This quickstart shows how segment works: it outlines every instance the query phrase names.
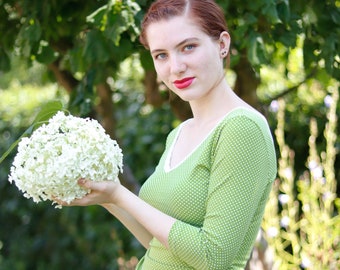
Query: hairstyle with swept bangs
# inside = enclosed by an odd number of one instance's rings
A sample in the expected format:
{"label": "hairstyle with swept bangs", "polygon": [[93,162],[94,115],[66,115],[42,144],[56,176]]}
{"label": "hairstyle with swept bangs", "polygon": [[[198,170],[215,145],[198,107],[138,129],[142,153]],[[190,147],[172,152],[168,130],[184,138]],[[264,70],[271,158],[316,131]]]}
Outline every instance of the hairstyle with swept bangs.
{"label": "hairstyle with swept bangs", "polygon": [[163,20],[168,20],[176,16],[186,15],[197,21],[203,31],[212,38],[216,40],[220,39],[220,34],[224,31],[228,31],[228,30],[223,11],[213,0],[158,0],[153,2],[145,15],[141,25],[141,34],[139,38],[142,45],[147,49],[149,48],[146,32],[147,29],[150,24]]}

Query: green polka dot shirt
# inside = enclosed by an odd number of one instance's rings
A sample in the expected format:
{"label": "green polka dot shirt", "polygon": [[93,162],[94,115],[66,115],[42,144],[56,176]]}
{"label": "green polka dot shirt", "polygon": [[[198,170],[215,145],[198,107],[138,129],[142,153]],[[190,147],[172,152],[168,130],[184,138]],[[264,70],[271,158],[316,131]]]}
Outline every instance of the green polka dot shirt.
{"label": "green polka dot shirt", "polygon": [[170,231],[169,238],[169,249],[165,248],[156,238],[151,239],[150,246],[145,255],[140,261],[136,269],[151,270],[201,269],[208,270],[244,269],[251,252],[255,240],[260,227],[266,202],[271,189],[272,183],[276,176],[276,157],[272,137],[266,120],[262,115],[254,111],[243,108],[237,108],[226,115],[192,153],[183,162],[169,170],[169,157],[176,139],[183,124],[174,129],[168,136],[165,150],[155,171],[143,185],[139,196],[151,205],[169,215],[177,219]]}

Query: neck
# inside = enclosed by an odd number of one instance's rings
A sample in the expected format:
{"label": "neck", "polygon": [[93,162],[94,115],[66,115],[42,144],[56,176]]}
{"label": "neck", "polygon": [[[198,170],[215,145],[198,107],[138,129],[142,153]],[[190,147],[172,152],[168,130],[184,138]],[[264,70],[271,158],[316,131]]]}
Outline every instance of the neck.
{"label": "neck", "polygon": [[209,122],[219,119],[225,115],[231,110],[241,105],[242,103],[241,101],[233,91],[225,80],[222,80],[218,86],[210,91],[206,96],[198,100],[191,101],[190,104],[193,114],[193,120],[197,123],[203,124]]}

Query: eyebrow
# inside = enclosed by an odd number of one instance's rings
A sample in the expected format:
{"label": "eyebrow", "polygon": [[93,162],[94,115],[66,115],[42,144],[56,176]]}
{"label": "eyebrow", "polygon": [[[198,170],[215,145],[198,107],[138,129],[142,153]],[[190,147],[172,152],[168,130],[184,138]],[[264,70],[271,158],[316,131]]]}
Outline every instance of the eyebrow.
{"label": "eyebrow", "polygon": [[[185,39],[179,43],[175,46],[176,48],[180,47],[185,44],[188,43],[192,42],[196,42],[200,39],[196,38],[189,38]],[[151,53],[152,54],[159,52],[163,52],[165,50],[163,49],[154,49],[156,50],[152,50]]]}

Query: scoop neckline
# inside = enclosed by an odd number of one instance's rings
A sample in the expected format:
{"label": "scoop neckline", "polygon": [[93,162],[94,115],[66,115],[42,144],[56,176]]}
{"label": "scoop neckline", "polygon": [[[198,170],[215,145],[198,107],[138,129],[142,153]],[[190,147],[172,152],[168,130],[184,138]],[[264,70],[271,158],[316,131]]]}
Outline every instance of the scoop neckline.
{"label": "scoop neckline", "polygon": [[168,173],[178,168],[179,167],[189,159],[201,146],[211,135],[228,116],[232,113],[239,110],[243,110],[258,113],[254,108],[254,110],[244,107],[238,106],[227,113],[218,120],[216,124],[207,134],[197,146],[189,153],[178,163],[175,166],[171,167],[170,164],[171,159],[173,152],[175,146],[182,129],[186,124],[192,120],[192,118],[188,119],[180,124],[177,129],[177,131],[169,149],[167,152],[166,157],[163,168],[166,173]]}

